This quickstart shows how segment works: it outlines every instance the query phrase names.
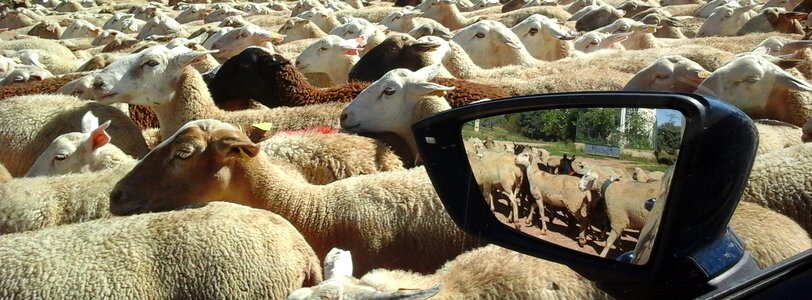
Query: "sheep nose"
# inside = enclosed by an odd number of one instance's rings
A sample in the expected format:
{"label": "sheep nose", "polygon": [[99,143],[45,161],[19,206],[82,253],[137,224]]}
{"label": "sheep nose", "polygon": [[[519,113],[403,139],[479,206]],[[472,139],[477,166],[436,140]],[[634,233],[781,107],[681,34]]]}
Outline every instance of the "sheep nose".
{"label": "sheep nose", "polygon": [[342,112],[340,116],[340,121],[344,121],[348,118],[348,114],[344,112]]}

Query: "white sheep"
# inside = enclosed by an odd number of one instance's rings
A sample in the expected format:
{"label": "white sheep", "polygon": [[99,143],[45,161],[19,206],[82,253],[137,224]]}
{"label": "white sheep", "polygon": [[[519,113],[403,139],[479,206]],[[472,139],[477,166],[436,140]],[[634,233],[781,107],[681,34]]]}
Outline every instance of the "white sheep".
{"label": "white sheep", "polygon": [[714,97],[730,103],[745,112],[753,119],[764,118],[777,120],[800,126],[812,116],[812,102],[808,92],[812,90],[812,85],[807,82],[800,76],[794,76],[791,72],[792,70],[785,71],[768,59],[766,55],[755,53],[738,56],[727,64],[713,72],[697,89],[695,93]]}
{"label": "white sheep", "polygon": [[[331,277],[325,272],[324,281],[317,286],[299,289],[288,296],[288,300],[322,299],[326,297],[343,297],[349,299],[413,299],[467,299],[613,299],[609,295],[602,291],[591,281],[583,277],[565,265],[544,260],[494,245],[489,245],[484,247],[473,249],[456,257],[430,275],[424,275],[404,270],[376,269],[366,273],[359,280],[341,271]],[[352,265],[341,261],[352,257],[344,255],[336,261],[325,258],[325,270],[329,261],[334,265]]]}
{"label": "white sheep", "polygon": [[263,47],[269,49],[273,49],[273,43],[278,43],[282,41],[284,37],[276,33],[266,30],[254,25],[248,25],[243,27],[230,30],[225,33],[212,44],[210,50],[218,50],[212,55],[222,63],[222,62],[238,54],[247,47],[256,46]]}
{"label": "white sheep", "polygon": [[30,65],[17,65],[13,70],[0,79],[0,86],[4,85],[8,85],[14,83],[21,83],[31,81],[40,81],[48,78],[55,77],[51,73],[46,70],[36,66]]}
{"label": "white sheep", "polygon": [[758,155],[753,165],[747,185],[744,190],[741,201],[756,203],[787,216],[796,222],[808,232],[812,232],[812,191],[807,186],[809,175],[803,168],[812,160],[812,144],[805,143]]}
{"label": "white sheep", "polygon": [[575,38],[569,30],[555,21],[545,16],[538,14],[533,14],[510,29],[516,34],[532,56],[540,60],[551,61],[567,57],[574,51],[572,40]]}
{"label": "white sheep", "polygon": [[407,33],[412,36],[417,39],[418,39],[424,36],[436,36],[441,38],[445,40],[450,40],[453,36],[450,30],[444,26],[438,23],[429,23],[418,26]]}
{"label": "white sheep", "polygon": [[[72,298],[90,295],[106,298],[169,298],[180,295],[196,298],[283,298],[295,289],[320,283],[322,276],[318,258],[302,236],[288,221],[273,213],[229,203],[210,203],[204,207],[170,212],[94,221],[14,234],[0,236],[0,264],[4,265],[0,273],[0,298],[47,298],[53,296]],[[24,250],[25,256],[17,255]]]}
{"label": "white sheep", "polygon": [[698,36],[731,36],[735,35],[743,25],[758,13],[754,9],[756,5],[738,6],[723,5],[714,9],[699,29],[697,33]]}
{"label": "white sheep", "polygon": [[55,21],[49,20],[44,20],[36,25],[28,31],[27,35],[48,39],[59,39],[64,32],[64,28],[60,24]]}
{"label": "white sheep", "polygon": [[465,50],[468,54],[473,62],[483,68],[491,68],[521,63],[527,66],[535,64],[536,60],[526,49],[517,35],[503,24],[497,21],[487,20],[483,20],[457,31],[452,40]]}
{"label": "white sheep", "polygon": [[95,38],[100,32],[101,34],[102,29],[91,23],[87,21],[83,20],[76,20],[75,22],[66,28],[60,39],[83,38]]}
{"label": "white sheep", "polygon": [[753,120],[759,135],[759,140],[757,150],[757,154],[763,154],[789,147],[795,146],[804,143],[802,128],[788,123],[774,120],[762,119]]}
{"label": "white sheep", "polygon": [[650,25],[627,18],[620,18],[610,24],[594,30],[596,31],[611,34],[628,32],[630,33],[629,38],[622,42],[624,49],[631,50],[636,50],[660,47],[656,39],[653,34],[659,27],[654,25]]}
{"label": "white sheep", "polygon": [[366,43],[364,49],[360,54],[361,57],[386,39],[386,34],[376,25],[365,19],[353,18],[353,19],[339,26],[328,32],[328,34],[338,36],[347,39],[354,39],[362,36]]}
{"label": "white sheep", "polygon": [[143,40],[151,36],[158,35],[156,36],[181,35],[187,35],[187,34],[182,25],[170,17],[164,15],[160,15],[152,18],[147,21],[138,32],[136,39]]}
{"label": "white sheep", "polygon": [[641,230],[646,223],[649,211],[645,207],[646,200],[659,197],[663,188],[663,183],[659,181],[649,183],[633,182],[612,182],[612,179],[608,179],[611,183],[607,185],[603,182],[599,182],[597,174],[593,171],[589,171],[578,181],[578,188],[583,191],[596,191],[601,198],[611,225],[611,230],[608,235],[604,249],[600,253],[600,257],[606,257],[610,249],[614,243],[622,234],[624,230],[629,229]]}
{"label": "white sheep", "polygon": [[[158,146],[121,181],[111,193],[110,210],[115,215],[127,215],[148,211],[168,210],[190,204],[224,200],[260,207],[279,213],[293,224],[305,237],[318,255],[323,256],[333,247],[345,248],[361,255],[365,259],[355,262],[356,272],[366,272],[375,267],[405,268],[421,272],[432,271],[449,259],[480,243],[457,228],[445,211],[424,169],[420,167],[402,171],[392,171],[352,177],[324,185],[313,185],[296,178],[292,178],[233,125],[210,119],[191,121]],[[175,164],[170,156],[190,163]],[[177,184],[182,177],[187,184]],[[167,168],[173,168],[174,172],[166,172]]]}
{"label": "white sheep", "polygon": [[331,103],[298,107],[281,107],[270,109],[260,109],[229,112],[219,109],[214,103],[208,89],[199,72],[188,65],[210,53],[206,51],[177,51],[158,44],[141,52],[119,58],[96,75],[94,82],[94,96],[97,101],[108,104],[120,102],[132,104],[147,105],[154,109],[160,124],[160,136],[165,139],[188,121],[204,118],[214,118],[243,125],[245,130],[250,130],[250,125],[255,123],[270,122],[274,125],[272,131],[304,129],[320,125],[338,126],[338,117],[343,103]]}
{"label": "white sheep", "polygon": [[57,136],[70,132],[81,131],[81,118],[87,111],[91,111],[102,120],[113,120],[112,124],[107,130],[113,138],[112,143],[116,145],[126,153],[137,158],[143,157],[147,150],[146,143],[141,135],[141,131],[132,121],[129,117],[116,108],[93,102],[84,101],[72,96],[62,95],[31,95],[7,98],[0,102],[0,142],[5,146],[0,148],[0,162],[8,168],[13,176],[23,176],[37,158]]}
{"label": "white sheep", "polygon": [[212,11],[211,9],[206,7],[202,5],[190,5],[190,6],[177,15],[175,19],[178,23],[183,24],[191,22],[205,19]]}
{"label": "white sheep", "polygon": [[432,24],[442,26],[440,23],[432,19],[420,17],[422,13],[418,10],[410,9],[405,9],[403,10],[394,12],[384,18],[380,23],[391,30],[403,33],[407,33],[420,26],[426,24]]}
{"label": "white sheep", "polygon": [[108,19],[102,26],[102,29],[111,29],[120,31],[129,34],[137,34],[142,28],[146,23],[146,21],[138,19],[132,14],[116,13]]}
{"label": "white sheep", "polygon": [[633,34],[628,32],[624,33],[609,34],[596,31],[590,31],[578,37],[574,42],[574,49],[582,53],[590,53],[605,49],[622,50],[626,50],[621,43],[625,41]]}
{"label": "white sheep", "polygon": [[694,92],[705,79],[712,74],[706,70],[699,64],[681,55],[669,55],[658,58],[650,65],[636,73],[622,89],[628,91],[664,91],[683,92],[687,93]]}
{"label": "white sheep", "polygon": [[665,173],[659,171],[647,172],[642,169],[643,168],[635,167],[632,173],[631,179],[635,181],[645,183],[655,181],[661,181]]}
{"label": "white sheep", "polygon": [[39,39],[22,39],[18,40],[0,41],[0,51],[5,50],[9,50],[13,52],[26,51],[32,51],[37,53],[43,66],[54,75],[59,75],[72,72],[76,69],[79,62],[73,52],[69,49],[55,40]]}
{"label": "white sheep", "polygon": [[104,130],[110,125],[110,120],[100,125],[97,117],[93,115],[91,110],[82,117],[82,131],[63,134],[56,138],[35,161],[27,173],[25,177],[48,176],[82,172],[92,172],[110,168],[121,164],[135,161],[132,157],[126,154],[117,147],[109,143],[112,137]]}
{"label": "white sheep", "polygon": [[446,92],[451,91],[455,87],[448,87],[430,82],[440,70],[440,65],[431,65],[414,72],[407,69],[395,69],[388,72],[379,79],[371,84],[355,97],[343,110],[340,115],[340,124],[343,129],[352,132],[393,132],[403,139],[408,145],[413,155],[417,155],[417,147],[411,129],[411,124],[431,115],[451,108],[444,96]]}
{"label": "white sheep", "polygon": [[7,169],[1,163],[0,166],[0,183],[2,183],[12,179],[13,178]]}
{"label": "white sheep", "polygon": [[323,7],[313,8],[296,16],[299,18],[307,19],[311,21],[324,32],[328,32],[342,24],[337,18],[331,9],[326,8]]}
{"label": "white sheep", "polygon": [[226,17],[235,16],[244,16],[242,17],[248,16],[248,13],[241,11],[230,6],[225,6],[215,10],[207,15],[204,19],[204,23],[208,23],[217,22],[223,21]]}
{"label": "white sheep", "polygon": [[285,24],[283,24],[279,30],[279,34],[285,35],[285,37],[281,43],[287,43],[299,40],[317,38],[321,38],[328,35],[323,31],[310,20],[294,17],[287,20]]}
{"label": "white sheep", "polygon": [[350,70],[360,58],[358,55],[365,43],[361,37],[354,39],[346,40],[340,37],[332,35],[329,35],[311,44],[301,52],[295,62],[297,69],[303,73],[326,73],[335,84],[343,84],[348,82],[348,75]]}
{"label": "white sheep", "polygon": [[760,268],[764,269],[812,248],[812,240],[809,235],[809,228],[805,229],[790,218],[777,212],[750,202],[740,201],[731,218],[728,226],[733,229],[757,264]]}
{"label": "white sheep", "polygon": [[[564,208],[578,220],[579,226],[578,242],[579,246],[583,246],[586,242],[586,231],[589,227],[588,223],[586,210],[590,201],[591,194],[579,189],[579,178],[568,175],[555,175],[544,172],[536,167],[541,161],[537,154],[530,151],[526,151],[515,156],[515,164],[523,166],[526,172],[530,188],[531,200],[535,204],[531,207],[531,211],[537,207],[539,211],[542,225],[541,234],[546,234],[547,228],[545,217],[545,206],[559,207]],[[532,220],[533,213],[527,219]]]}

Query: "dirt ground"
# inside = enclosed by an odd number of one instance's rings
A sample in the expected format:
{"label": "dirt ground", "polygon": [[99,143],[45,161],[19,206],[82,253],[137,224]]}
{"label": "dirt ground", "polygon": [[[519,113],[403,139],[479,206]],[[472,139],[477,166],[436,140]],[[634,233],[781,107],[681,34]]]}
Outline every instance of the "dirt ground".
{"label": "dirt ground", "polygon": [[[591,226],[591,231],[594,235],[587,231],[587,243],[582,247],[579,246],[577,240],[577,223],[571,231],[564,222],[563,215],[559,212],[553,222],[547,222],[547,235],[541,235],[541,224],[535,216],[536,224],[528,225],[525,223],[529,214],[529,205],[523,209],[520,209],[520,217],[519,221],[520,227],[519,231],[537,238],[571,249],[597,256],[604,248],[605,242],[597,227]],[[626,230],[621,238],[617,240],[606,257],[612,259],[627,251],[633,250],[636,244],[639,231]],[[496,211],[494,212],[497,219],[507,226],[513,229],[514,225],[508,222],[508,218],[510,207],[505,199],[499,199],[495,207]],[[549,213],[545,219],[549,220]]]}

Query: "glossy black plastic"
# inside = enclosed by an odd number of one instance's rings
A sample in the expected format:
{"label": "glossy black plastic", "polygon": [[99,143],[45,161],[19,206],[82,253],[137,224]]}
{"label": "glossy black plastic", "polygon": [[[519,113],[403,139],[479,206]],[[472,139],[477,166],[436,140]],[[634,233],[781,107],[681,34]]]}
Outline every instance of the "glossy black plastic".
{"label": "glossy black plastic", "polygon": [[[419,121],[412,126],[419,151],[432,182],[446,209],[457,225],[467,232],[504,247],[540,258],[565,264],[592,280],[611,294],[620,298],[657,296],[680,297],[691,297],[700,295],[714,289],[708,282],[737,263],[742,257],[718,258],[710,271],[697,263],[696,256],[709,250],[725,237],[726,227],[744,188],[755,156],[758,134],[750,118],[733,106],[721,101],[693,94],[630,92],[610,92],[582,93],[578,92],[519,97],[481,102],[453,109]],[[683,138],[670,190],[650,260],[644,265],[634,265],[588,255],[540,240],[510,229],[495,218],[483,198],[472,175],[463,144],[461,129],[465,122],[486,117],[532,110],[589,107],[629,107],[673,109],[682,112],[686,121]]]}

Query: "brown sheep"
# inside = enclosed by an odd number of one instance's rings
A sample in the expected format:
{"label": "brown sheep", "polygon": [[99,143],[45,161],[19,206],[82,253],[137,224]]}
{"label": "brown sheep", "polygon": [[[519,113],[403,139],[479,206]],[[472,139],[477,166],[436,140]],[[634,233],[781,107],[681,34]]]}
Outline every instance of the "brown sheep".
{"label": "brown sheep", "polygon": [[[349,102],[368,86],[369,82],[351,82],[347,84],[323,89],[319,89],[311,85],[292,63],[280,55],[271,54],[264,50],[257,48],[248,48],[224,63],[213,79],[209,81],[208,86],[215,103],[221,108],[226,107],[233,109],[245,109],[250,107],[250,98],[257,101],[268,107],[291,106],[298,106],[331,102]],[[506,98],[510,96],[508,92],[499,87],[456,79],[436,78],[431,81],[446,86],[452,86],[457,87],[444,96],[452,107],[458,107],[478,100]]]}

